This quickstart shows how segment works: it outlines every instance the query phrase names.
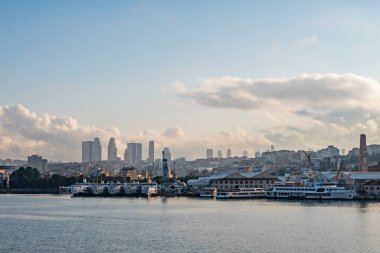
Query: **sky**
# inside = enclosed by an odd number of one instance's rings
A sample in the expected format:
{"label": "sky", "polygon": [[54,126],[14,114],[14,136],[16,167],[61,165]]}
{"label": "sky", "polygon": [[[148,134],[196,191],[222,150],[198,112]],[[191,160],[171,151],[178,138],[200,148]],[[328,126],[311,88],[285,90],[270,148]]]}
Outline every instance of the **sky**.
{"label": "sky", "polygon": [[257,151],[266,151],[273,145],[278,149],[299,149],[316,150],[331,145],[348,150],[358,145],[361,132],[367,134],[367,143],[379,143],[380,102],[380,15],[380,3],[376,1],[148,1],[27,1],[0,1],[0,158],[26,159],[28,155],[37,153],[53,161],[79,161],[81,157],[81,141],[100,137],[105,158],[109,137],[117,138],[118,156],[123,157],[126,142],[143,142],[143,156],[147,157],[148,141],[155,140],[157,156],[163,147],[169,147],[174,158],[183,157],[190,159],[206,156],[206,149],[221,150],[225,154],[230,147],[233,155],[241,156],[245,149],[251,157]]}

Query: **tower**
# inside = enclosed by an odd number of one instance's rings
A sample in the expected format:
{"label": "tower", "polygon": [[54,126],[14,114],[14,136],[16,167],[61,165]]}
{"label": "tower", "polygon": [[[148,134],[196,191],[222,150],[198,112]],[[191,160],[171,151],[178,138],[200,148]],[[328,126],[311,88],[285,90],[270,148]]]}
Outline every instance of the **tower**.
{"label": "tower", "polygon": [[117,159],[117,149],[115,141],[115,138],[110,138],[108,148],[108,161],[116,161]]}
{"label": "tower", "polygon": [[92,161],[101,161],[101,146],[100,141],[98,137],[96,137],[92,143]]}
{"label": "tower", "polygon": [[168,184],[169,180],[169,174],[167,161],[164,150],[162,153],[162,158],[163,174],[163,185],[165,188]]}
{"label": "tower", "polygon": [[213,149],[207,149],[206,151],[207,159],[209,159],[213,158]]}
{"label": "tower", "polygon": [[82,162],[91,162],[92,160],[92,141],[82,141]]}
{"label": "tower", "polygon": [[230,158],[232,155],[231,149],[228,149],[227,152],[226,156],[228,157],[226,158]]}
{"label": "tower", "polygon": [[170,149],[167,147],[165,147],[163,152],[165,153],[165,158],[168,160],[166,161],[171,161],[172,160],[171,155]]}
{"label": "tower", "polygon": [[124,157],[128,159],[125,159],[132,162],[141,161],[142,159],[142,144],[140,143],[127,143],[126,157]]}
{"label": "tower", "polygon": [[154,161],[154,141],[150,141],[149,144],[149,153],[148,162],[153,163]]}
{"label": "tower", "polygon": [[367,172],[368,170],[368,166],[367,162],[368,158],[367,151],[366,140],[366,136],[365,134],[361,134],[360,137],[360,146],[359,155],[359,159],[360,165],[359,163],[359,168],[361,172]]}

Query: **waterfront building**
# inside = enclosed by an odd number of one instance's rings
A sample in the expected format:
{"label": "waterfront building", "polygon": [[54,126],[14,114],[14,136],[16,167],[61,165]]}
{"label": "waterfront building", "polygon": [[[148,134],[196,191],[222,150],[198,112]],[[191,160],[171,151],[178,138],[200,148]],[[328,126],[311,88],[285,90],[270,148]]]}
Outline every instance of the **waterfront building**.
{"label": "waterfront building", "polygon": [[212,176],[209,178],[210,186],[222,190],[229,190],[241,188],[262,188],[265,190],[274,186],[279,180],[278,178],[271,175],[267,172],[245,173],[240,173],[235,172],[231,173],[228,173],[216,176]]}
{"label": "waterfront building", "polygon": [[108,161],[117,161],[117,149],[115,141],[115,138],[110,138],[108,146]]}
{"label": "waterfront building", "polygon": [[125,155],[125,160],[133,162],[140,161],[142,160],[142,144],[140,143],[127,143],[127,147]]}
{"label": "waterfront building", "polygon": [[150,141],[149,144],[149,151],[148,162],[153,163],[154,161],[154,149],[155,151],[154,145],[154,141]]}
{"label": "waterfront building", "polygon": [[368,156],[367,152],[366,139],[366,135],[362,134],[360,136],[359,159],[359,163],[360,162],[359,166],[359,170],[362,172],[367,172],[368,170],[368,166],[367,162]]}
{"label": "waterfront building", "polygon": [[47,170],[47,163],[48,163],[47,159],[43,159],[43,157],[42,156],[34,155],[30,155],[32,156],[28,156],[28,165],[32,167],[32,168],[36,168],[43,171]]}
{"label": "waterfront building", "polygon": [[207,159],[212,159],[213,157],[213,149],[207,149],[206,151],[206,155]]}
{"label": "waterfront building", "polygon": [[361,185],[361,191],[365,193],[365,195],[370,196],[380,196],[380,180],[371,180]]}
{"label": "waterfront building", "polygon": [[0,188],[9,188],[10,175],[8,171],[6,170],[0,170]]}

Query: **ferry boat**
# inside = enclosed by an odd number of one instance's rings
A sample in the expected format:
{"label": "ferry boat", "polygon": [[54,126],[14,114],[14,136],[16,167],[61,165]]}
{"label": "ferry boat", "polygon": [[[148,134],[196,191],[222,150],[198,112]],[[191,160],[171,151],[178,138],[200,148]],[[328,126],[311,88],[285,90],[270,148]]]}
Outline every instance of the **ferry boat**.
{"label": "ferry boat", "polygon": [[145,196],[149,196],[152,195],[157,194],[158,188],[158,184],[156,183],[141,183],[141,194]]}
{"label": "ferry boat", "polygon": [[128,196],[128,195],[130,196],[139,195],[137,194],[141,193],[141,188],[139,183],[128,183],[122,186],[122,192]]}
{"label": "ferry boat", "polygon": [[216,197],[217,193],[217,189],[214,187],[207,187],[203,188],[200,192],[200,197],[211,198],[212,198]]}
{"label": "ferry boat", "polygon": [[90,195],[90,185],[85,183],[78,183],[76,184],[71,186],[71,191],[74,197],[75,196],[86,196]]}
{"label": "ferry boat", "polygon": [[266,192],[261,188],[241,188],[234,190],[222,191],[218,190],[217,193],[216,198],[219,199],[230,199],[249,198],[265,198],[266,194]]}
{"label": "ferry boat", "polygon": [[327,200],[331,199],[338,200],[350,200],[354,199],[358,194],[353,190],[346,189],[345,187],[339,187],[334,183],[309,183],[302,186],[289,185],[275,186],[266,192],[266,198],[275,198],[298,199],[322,199]]}
{"label": "ferry boat", "polygon": [[110,184],[106,186],[106,192],[110,195],[117,195],[121,194],[122,190],[122,188],[120,184]]}
{"label": "ferry boat", "polygon": [[100,184],[94,184],[89,187],[90,192],[94,195],[101,195],[105,193],[105,186]]}

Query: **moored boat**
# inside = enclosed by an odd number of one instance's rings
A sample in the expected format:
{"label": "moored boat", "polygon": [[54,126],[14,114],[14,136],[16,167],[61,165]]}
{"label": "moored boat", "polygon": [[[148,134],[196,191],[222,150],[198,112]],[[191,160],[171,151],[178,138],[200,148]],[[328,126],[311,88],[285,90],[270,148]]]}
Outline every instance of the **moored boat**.
{"label": "moored boat", "polygon": [[358,194],[353,190],[347,189],[344,187],[339,187],[334,183],[313,183],[308,183],[303,186],[288,185],[276,186],[268,190],[266,194],[266,198],[274,198],[297,199],[322,199],[327,200],[331,199],[340,200],[351,200],[355,198]]}
{"label": "moored boat", "polygon": [[217,193],[217,189],[214,187],[206,187],[202,189],[199,194],[200,197],[208,198],[212,198],[216,197]]}
{"label": "moored boat", "polygon": [[216,196],[217,199],[235,199],[244,198],[242,199],[251,198],[265,198],[266,194],[266,192],[261,188],[238,188],[240,189],[232,190],[218,190]]}

